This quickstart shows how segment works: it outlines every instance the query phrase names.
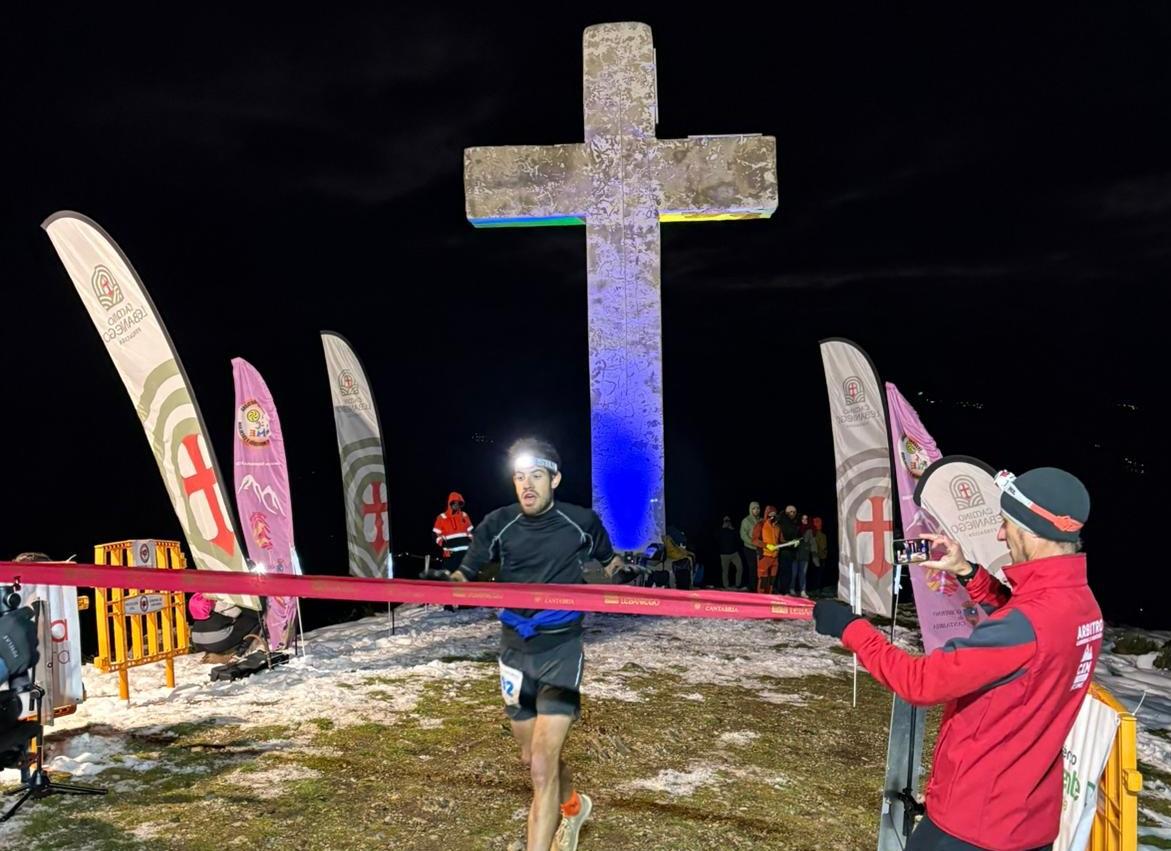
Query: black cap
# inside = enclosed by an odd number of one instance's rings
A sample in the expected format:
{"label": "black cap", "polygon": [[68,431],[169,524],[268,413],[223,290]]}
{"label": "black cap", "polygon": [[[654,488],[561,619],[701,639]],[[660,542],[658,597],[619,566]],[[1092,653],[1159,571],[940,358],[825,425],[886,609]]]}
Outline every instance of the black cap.
{"label": "black cap", "polygon": [[1077,477],[1059,468],[1045,467],[1031,470],[1016,477],[1010,484],[1035,506],[1031,507],[1006,490],[1000,497],[1001,512],[1042,539],[1076,543],[1082,525],[1087,521],[1090,508],[1090,499],[1087,489]]}

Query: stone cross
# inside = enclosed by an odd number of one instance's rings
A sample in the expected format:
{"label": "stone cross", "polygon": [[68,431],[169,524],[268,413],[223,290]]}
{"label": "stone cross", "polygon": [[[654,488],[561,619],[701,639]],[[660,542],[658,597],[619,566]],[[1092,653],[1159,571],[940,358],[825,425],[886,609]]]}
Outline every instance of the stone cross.
{"label": "stone cross", "polygon": [[660,267],[660,222],[767,218],[777,209],[776,139],[752,134],[657,140],[656,60],[650,27],[639,22],[594,25],[583,32],[585,143],[468,148],[463,156],[467,218],[478,228],[585,224],[587,248],[593,504],[619,550],[643,549],[649,542],[662,542],[665,529]]}

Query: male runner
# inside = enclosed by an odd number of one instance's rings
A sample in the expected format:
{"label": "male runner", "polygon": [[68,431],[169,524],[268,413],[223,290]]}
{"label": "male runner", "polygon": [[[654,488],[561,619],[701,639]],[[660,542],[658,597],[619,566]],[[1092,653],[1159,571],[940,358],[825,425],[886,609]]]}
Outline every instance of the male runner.
{"label": "male runner", "polygon": [[[562,749],[572,723],[580,716],[580,689],[583,661],[581,612],[502,609],[499,615],[503,625],[499,663],[503,700],[523,761],[530,769],[534,793],[528,820],[527,851],[576,851],[580,829],[593,807],[589,797],[574,790],[570,770],[562,758]],[[467,555],[449,578],[456,581],[473,580],[484,565],[494,560],[500,564],[499,582],[581,584],[585,562],[597,560],[610,576],[622,565],[598,516],[590,509],[554,501],[554,491],[562,481],[560,456],[550,443],[530,438],[515,442],[509,453],[518,505],[500,508],[488,514],[480,524]]]}

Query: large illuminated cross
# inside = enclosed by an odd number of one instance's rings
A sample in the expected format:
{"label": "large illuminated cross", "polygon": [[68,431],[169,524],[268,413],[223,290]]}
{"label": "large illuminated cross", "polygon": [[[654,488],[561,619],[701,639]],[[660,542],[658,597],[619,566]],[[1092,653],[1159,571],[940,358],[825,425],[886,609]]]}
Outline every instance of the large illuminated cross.
{"label": "large illuminated cross", "polygon": [[650,27],[636,22],[590,26],[583,34],[585,143],[555,145],[468,148],[463,155],[467,218],[477,227],[585,225],[587,241],[593,504],[619,550],[640,549],[663,538],[665,524],[659,222],[767,218],[777,209],[776,139],[759,135],[695,136],[680,140],[656,140],[657,107],[655,54]]}

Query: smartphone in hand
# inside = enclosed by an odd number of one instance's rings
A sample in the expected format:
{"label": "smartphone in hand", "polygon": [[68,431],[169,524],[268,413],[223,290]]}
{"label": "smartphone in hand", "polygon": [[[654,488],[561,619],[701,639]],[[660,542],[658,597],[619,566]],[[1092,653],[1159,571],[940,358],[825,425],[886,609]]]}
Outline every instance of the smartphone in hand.
{"label": "smartphone in hand", "polygon": [[932,542],[924,538],[912,538],[908,539],[894,539],[893,544],[894,557],[892,563],[905,565],[928,561],[930,557]]}

